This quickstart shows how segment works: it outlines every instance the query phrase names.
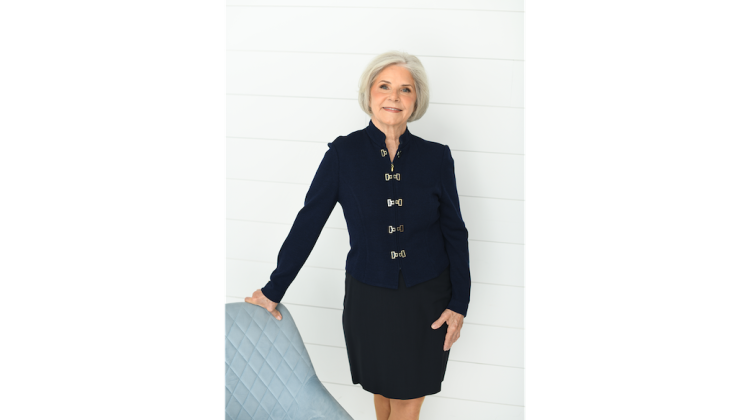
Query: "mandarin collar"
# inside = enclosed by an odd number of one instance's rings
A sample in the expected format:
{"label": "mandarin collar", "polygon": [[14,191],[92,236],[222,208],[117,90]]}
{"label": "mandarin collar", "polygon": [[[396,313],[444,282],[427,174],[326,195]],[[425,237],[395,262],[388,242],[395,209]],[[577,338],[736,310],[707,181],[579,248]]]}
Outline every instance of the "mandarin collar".
{"label": "mandarin collar", "polygon": [[[386,135],[378,127],[373,124],[372,119],[370,119],[369,123],[365,130],[369,137],[379,149],[386,149],[386,145],[385,143]],[[413,135],[409,132],[408,125],[404,131],[399,138],[399,146],[403,151],[410,142],[409,141]]]}

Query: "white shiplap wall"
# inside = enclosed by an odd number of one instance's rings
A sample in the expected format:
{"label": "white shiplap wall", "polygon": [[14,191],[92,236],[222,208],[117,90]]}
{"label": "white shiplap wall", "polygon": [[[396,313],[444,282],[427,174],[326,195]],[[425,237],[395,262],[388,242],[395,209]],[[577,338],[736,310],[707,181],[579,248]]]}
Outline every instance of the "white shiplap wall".
{"label": "white shiplap wall", "polygon": [[[524,402],[523,315],[524,284],[523,261],[523,158],[523,2],[507,0],[392,0],[373,3],[347,0],[273,1],[228,0],[227,13],[227,302],[241,301],[264,285],[275,267],[277,254],[304,200],[309,185],[330,140],[366,126],[369,119],[356,104],[357,82],[364,65],[376,54],[396,48],[419,56],[426,68],[432,89],[430,109],[421,120],[408,125],[417,136],[450,145],[453,153],[462,211],[469,233],[472,282],[471,305],[459,340],[453,347],[442,391],[424,401],[422,419],[522,419]],[[295,318],[321,381],[356,420],[375,419],[372,395],[351,383],[341,322],[345,258],[350,245],[342,210],[337,204],[310,257],[283,299]]]}

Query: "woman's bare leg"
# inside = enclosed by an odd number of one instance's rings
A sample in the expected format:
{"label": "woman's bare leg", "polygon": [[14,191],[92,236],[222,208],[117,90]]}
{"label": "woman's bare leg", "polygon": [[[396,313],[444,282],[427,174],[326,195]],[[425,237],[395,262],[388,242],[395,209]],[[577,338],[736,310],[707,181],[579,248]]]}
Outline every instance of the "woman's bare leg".
{"label": "woman's bare leg", "polygon": [[386,398],[379,394],[374,394],[374,400],[376,415],[377,420],[389,420],[389,418],[391,411],[390,399]]}
{"label": "woman's bare leg", "polygon": [[388,420],[419,420],[419,416],[422,404],[423,404],[425,397],[406,400],[390,399],[391,410],[391,414]]}

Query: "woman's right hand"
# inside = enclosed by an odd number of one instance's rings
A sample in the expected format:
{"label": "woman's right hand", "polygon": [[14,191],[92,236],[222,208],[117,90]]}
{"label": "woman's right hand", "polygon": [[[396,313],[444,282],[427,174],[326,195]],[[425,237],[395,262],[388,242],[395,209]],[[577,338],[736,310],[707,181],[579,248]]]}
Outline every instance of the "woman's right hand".
{"label": "woman's right hand", "polygon": [[260,288],[253,293],[252,297],[246,297],[245,302],[257,305],[262,307],[269,311],[278,321],[282,319],[280,312],[275,307],[279,304],[270,300],[262,293]]}

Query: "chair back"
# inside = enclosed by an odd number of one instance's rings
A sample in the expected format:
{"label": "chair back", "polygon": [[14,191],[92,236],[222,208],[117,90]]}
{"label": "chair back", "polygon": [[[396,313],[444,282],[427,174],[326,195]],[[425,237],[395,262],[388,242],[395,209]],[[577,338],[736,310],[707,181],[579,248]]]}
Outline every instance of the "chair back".
{"label": "chair back", "polygon": [[265,308],[244,302],[226,304],[225,357],[226,419],[236,420],[247,419],[311,420],[318,419],[353,420],[338,403],[318,379],[307,351],[294,321],[288,309],[281,303],[276,308],[282,313],[282,321],[276,320]]}

